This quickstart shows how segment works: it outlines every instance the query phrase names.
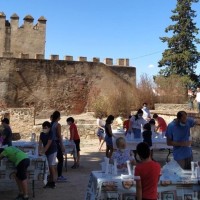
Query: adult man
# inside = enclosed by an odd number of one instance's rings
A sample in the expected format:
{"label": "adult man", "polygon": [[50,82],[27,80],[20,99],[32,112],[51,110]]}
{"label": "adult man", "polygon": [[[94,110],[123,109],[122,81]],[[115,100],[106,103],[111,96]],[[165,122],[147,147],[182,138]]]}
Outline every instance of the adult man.
{"label": "adult man", "polygon": [[15,164],[17,171],[15,179],[19,189],[19,194],[16,198],[15,200],[28,200],[28,190],[27,173],[27,169],[30,164],[30,161],[26,153],[15,147],[11,146],[10,146],[3,149],[0,149],[0,159],[4,158],[2,157],[7,157],[9,161],[13,162]]}
{"label": "adult man", "polygon": [[195,125],[195,121],[192,119],[187,117],[187,113],[184,111],[179,111],[177,114],[177,118],[170,123],[169,124],[167,128],[166,134],[167,140],[167,145],[172,146],[173,146],[173,154],[174,160],[176,160],[183,169],[191,169],[191,162],[193,158],[192,153],[191,143],[190,138],[190,128],[194,126]]}
{"label": "adult man", "polygon": [[196,97],[197,105],[198,111],[200,114],[200,88],[197,88]]}
{"label": "adult man", "polygon": [[143,118],[147,121],[149,121],[151,117],[151,115],[149,109],[147,107],[147,103],[143,103],[143,109],[142,107],[143,114]]}
{"label": "adult man", "polygon": [[1,123],[3,127],[2,137],[3,135],[3,141],[2,145],[5,145],[12,146],[12,131],[9,125],[9,119],[7,118],[5,118],[1,120]]}
{"label": "adult man", "polygon": [[167,126],[166,122],[165,121],[162,117],[158,116],[159,115],[155,113],[153,116],[153,120],[154,118],[157,124],[156,125],[155,131],[157,132],[158,131],[162,136],[163,137],[164,137],[166,132]]}

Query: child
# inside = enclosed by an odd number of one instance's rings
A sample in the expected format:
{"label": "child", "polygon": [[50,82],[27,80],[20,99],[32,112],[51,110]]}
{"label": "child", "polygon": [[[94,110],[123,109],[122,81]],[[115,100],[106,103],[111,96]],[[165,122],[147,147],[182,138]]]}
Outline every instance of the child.
{"label": "child", "polygon": [[156,129],[156,123],[154,119],[152,119],[154,118],[150,119],[149,123],[151,126],[152,138],[156,138],[157,134]]}
{"label": "child", "polygon": [[142,136],[143,134],[143,142],[147,143],[149,147],[151,150],[151,159],[153,159],[153,149],[151,149],[152,145],[152,134],[151,127],[150,123],[146,123],[143,127],[143,131]]}
{"label": "child", "polygon": [[28,157],[28,155],[19,149],[15,147],[11,146],[9,146],[3,149],[0,149],[0,159],[4,158],[2,157],[7,157],[9,161],[13,162],[15,165],[17,170],[15,178],[17,184],[19,189],[19,195],[14,199],[17,200],[28,200],[28,190],[27,173],[27,169],[30,164],[30,160]]}
{"label": "child", "polygon": [[126,136],[129,130],[130,120],[132,116],[130,115],[129,114],[128,119],[126,119],[123,123],[123,129],[125,130],[125,134]]}
{"label": "child", "polygon": [[105,129],[106,134],[105,138],[106,144],[106,156],[107,158],[111,158],[113,152],[113,148],[112,135],[113,137],[111,125],[112,124],[114,120],[114,116],[113,115],[109,115],[106,120]]}
{"label": "child", "polygon": [[112,157],[111,158],[112,160],[116,159],[117,161],[117,167],[118,169],[122,169],[127,168],[127,163],[125,162],[129,160],[132,165],[136,164],[135,160],[131,157],[130,150],[128,149],[126,149],[126,142],[124,138],[122,137],[120,137],[116,139],[116,141],[117,151],[113,153]]}
{"label": "child", "polygon": [[98,130],[97,131],[97,135],[99,139],[99,151],[101,151],[101,149],[105,141],[104,140],[105,136],[104,131],[105,133],[105,123],[102,118],[103,118],[103,115],[101,114],[100,114],[98,119],[97,117],[97,124]]}
{"label": "child", "polygon": [[142,142],[137,145],[137,152],[141,160],[141,163],[138,163],[135,168],[135,173],[136,179],[135,177],[136,185],[136,192],[137,200],[157,200],[157,187],[161,171],[161,169],[160,164],[152,160],[150,156],[150,150],[148,144],[144,142]]}
{"label": "child", "polygon": [[68,125],[71,127],[69,127],[70,133],[70,140],[73,140],[76,146],[77,153],[77,157],[78,158],[74,157],[74,165],[70,168],[74,169],[78,168],[80,164],[80,137],[78,133],[77,127],[74,122],[74,118],[73,117],[69,117],[68,119],[67,117],[67,121],[66,119]]}
{"label": "child", "polygon": [[143,142],[146,142],[150,148],[152,145],[152,134],[151,127],[150,123],[146,123],[145,125],[144,123],[143,129],[143,133],[142,134],[143,138]]}
{"label": "child", "polygon": [[[49,167],[50,175],[49,179],[47,183],[44,187],[45,188],[55,188],[56,171],[55,170],[56,161],[57,151],[57,145],[55,140],[55,136],[53,136],[53,132],[51,130],[51,126],[50,122],[46,121],[42,124],[43,131],[40,134],[39,145],[38,150],[39,154],[45,154],[47,158]],[[43,145],[43,149],[42,147]]]}

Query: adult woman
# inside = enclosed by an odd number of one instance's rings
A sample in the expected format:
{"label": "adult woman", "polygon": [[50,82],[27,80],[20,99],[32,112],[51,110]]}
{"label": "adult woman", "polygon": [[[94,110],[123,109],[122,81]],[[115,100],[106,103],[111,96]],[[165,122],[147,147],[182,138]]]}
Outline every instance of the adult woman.
{"label": "adult woman", "polygon": [[144,127],[142,126],[148,122],[143,118],[143,113],[142,109],[139,109],[136,114],[137,115],[132,116],[130,120],[130,124],[129,129],[133,129],[132,130],[134,134],[134,138],[141,138],[141,127]]}
{"label": "adult woman", "polygon": [[114,116],[113,115],[109,115],[106,120],[105,129],[106,137],[105,135],[106,147],[106,157],[111,158],[113,152],[113,148],[112,135],[113,137],[111,125],[112,124],[114,120]]}
{"label": "adult woman", "polygon": [[60,120],[60,113],[59,111],[55,111],[52,116],[52,131],[56,141],[57,147],[57,160],[58,158],[57,170],[58,176],[57,181],[66,181],[66,178],[62,176],[62,171],[64,159],[63,158],[63,153],[65,150],[62,139],[61,132],[61,127],[60,123],[57,122]]}
{"label": "adult woman", "polygon": [[101,149],[105,141],[104,142],[105,134],[105,123],[102,118],[103,118],[103,117],[102,113],[97,119],[97,125],[98,129],[97,131],[97,135],[99,139],[99,151],[101,151]]}

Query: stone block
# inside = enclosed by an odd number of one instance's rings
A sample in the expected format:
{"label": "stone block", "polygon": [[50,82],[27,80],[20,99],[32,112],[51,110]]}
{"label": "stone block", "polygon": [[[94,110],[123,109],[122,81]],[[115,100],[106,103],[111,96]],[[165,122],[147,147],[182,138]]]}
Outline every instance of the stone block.
{"label": "stone block", "polygon": [[97,57],[93,57],[93,62],[100,62],[100,59]]}
{"label": "stone block", "polygon": [[105,58],[104,60],[104,64],[109,65],[113,65],[113,59],[111,58]]}
{"label": "stone block", "polygon": [[35,59],[44,59],[44,54],[36,54],[35,57]]}
{"label": "stone block", "polygon": [[59,60],[59,55],[51,55],[50,58],[52,60]]}
{"label": "stone block", "polygon": [[3,52],[3,57],[8,58],[9,58],[13,57],[13,53],[11,52]]}
{"label": "stone block", "polygon": [[19,58],[25,59],[29,59],[29,54],[20,53],[19,56]]}
{"label": "stone block", "polygon": [[79,58],[78,56],[78,61],[82,61],[80,62],[84,61],[87,61],[87,57],[82,57],[81,55]]}
{"label": "stone block", "polygon": [[66,56],[65,55],[64,60],[69,61],[73,61],[73,56]]}

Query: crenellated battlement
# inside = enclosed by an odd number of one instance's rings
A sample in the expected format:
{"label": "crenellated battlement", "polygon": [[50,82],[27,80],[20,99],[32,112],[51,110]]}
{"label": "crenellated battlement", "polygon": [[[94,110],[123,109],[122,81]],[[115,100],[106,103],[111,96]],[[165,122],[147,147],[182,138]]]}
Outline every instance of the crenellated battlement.
{"label": "crenellated battlement", "polygon": [[29,54],[29,58],[34,58],[34,57],[36,53],[40,54],[44,54],[45,50],[46,26],[46,21],[45,17],[41,16],[34,25],[34,19],[31,15],[27,15],[22,19],[24,20],[23,24],[19,25],[19,16],[15,13],[10,17],[10,21],[6,19],[6,15],[2,12],[0,12],[0,56],[4,56],[4,55],[18,58],[20,53],[25,54]]}
{"label": "crenellated battlement", "polygon": [[[99,63],[101,62],[105,64],[105,65],[112,66],[122,66],[129,67],[129,59],[125,58],[116,59],[116,61],[117,62],[113,63],[113,58],[106,58],[102,61],[97,57],[93,57],[92,60],[88,60],[87,57],[79,56],[76,60],[72,57],[74,56],[67,55],[62,59],[59,58],[59,55],[51,54],[49,60],[63,61],[67,61],[84,62],[92,62]],[[29,54],[20,53],[17,58],[25,59],[29,59],[30,58]],[[45,59],[44,55],[42,54],[35,54],[34,60],[35,59]],[[4,52],[3,57],[11,58],[13,57],[12,53],[5,53]]]}
{"label": "crenellated battlement", "polygon": [[12,29],[25,28],[29,28],[36,31],[40,29],[41,28],[46,25],[46,21],[48,21],[43,17],[45,16],[42,16],[38,19],[36,24],[34,24],[34,19],[31,15],[27,15],[23,18],[24,22],[23,24],[19,26],[19,16],[15,13],[10,17],[10,21],[8,20],[6,20],[6,15],[2,12],[0,12],[0,27],[6,26],[9,27],[9,25]]}
{"label": "crenellated battlement", "polygon": [[[15,13],[10,16],[10,20],[6,20],[6,15],[2,12],[0,12],[0,57],[10,58],[33,59],[45,59],[45,54],[46,22],[47,20],[42,16],[38,19],[36,24],[34,24],[34,19],[31,15],[27,15],[23,18],[24,22],[22,25],[19,25],[19,16]],[[113,63],[113,58],[106,58],[102,61],[97,57],[93,57],[92,60],[88,61],[88,58],[83,56],[79,56],[75,61],[72,55],[67,55],[62,59],[59,58],[59,55],[50,55],[50,60],[59,60],[83,62],[92,62],[99,63],[101,62],[109,66],[124,66],[129,67],[129,59],[123,58],[117,59],[115,63]]]}

